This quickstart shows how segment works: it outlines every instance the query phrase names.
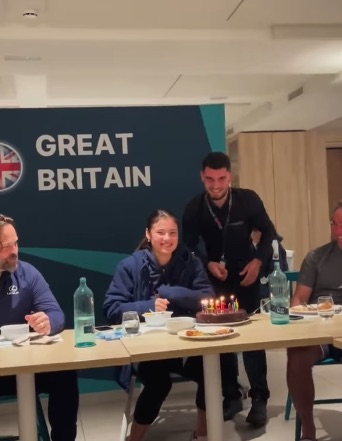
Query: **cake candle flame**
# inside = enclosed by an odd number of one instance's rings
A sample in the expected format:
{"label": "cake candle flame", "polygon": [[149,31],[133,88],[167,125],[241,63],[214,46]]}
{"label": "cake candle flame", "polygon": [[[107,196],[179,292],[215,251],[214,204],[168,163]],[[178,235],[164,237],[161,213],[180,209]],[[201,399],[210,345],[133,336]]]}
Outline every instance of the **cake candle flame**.
{"label": "cake candle flame", "polygon": [[223,313],[225,309],[225,301],[224,303],[225,299],[224,296],[221,296],[220,299],[220,307],[221,313]]}

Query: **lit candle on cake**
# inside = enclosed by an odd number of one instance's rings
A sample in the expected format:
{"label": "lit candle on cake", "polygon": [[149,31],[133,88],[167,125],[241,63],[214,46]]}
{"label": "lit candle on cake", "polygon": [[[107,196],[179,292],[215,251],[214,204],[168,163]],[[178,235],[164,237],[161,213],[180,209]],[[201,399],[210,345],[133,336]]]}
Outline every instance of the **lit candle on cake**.
{"label": "lit candle on cake", "polygon": [[222,295],[220,298],[220,307],[221,313],[223,313],[225,309],[225,305],[224,301],[225,299]]}
{"label": "lit candle on cake", "polygon": [[239,304],[236,298],[235,302],[236,310],[239,310]]}
{"label": "lit candle on cake", "polygon": [[235,297],[236,296],[232,295],[230,297],[230,303],[233,310],[234,310],[234,303]]}
{"label": "lit candle on cake", "polygon": [[205,308],[204,304],[205,300],[202,300],[201,302],[202,312],[204,313],[205,312]]}
{"label": "lit candle on cake", "polygon": [[208,301],[206,298],[203,302],[205,303],[203,303],[204,307],[204,312],[207,313],[208,313]]}
{"label": "lit candle on cake", "polygon": [[215,311],[217,315],[220,311],[220,301],[217,299],[215,302]]}
{"label": "lit candle on cake", "polygon": [[210,299],[209,302],[209,310],[212,314],[214,311],[214,299]]}

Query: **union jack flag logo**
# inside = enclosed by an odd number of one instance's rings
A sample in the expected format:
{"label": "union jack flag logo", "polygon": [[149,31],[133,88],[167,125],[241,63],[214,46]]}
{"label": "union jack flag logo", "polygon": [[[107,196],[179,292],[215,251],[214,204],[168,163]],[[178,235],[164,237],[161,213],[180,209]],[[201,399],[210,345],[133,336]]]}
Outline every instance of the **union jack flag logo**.
{"label": "union jack flag logo", "polygon": [[4,143],[0,143],[0,192],[6,191],[12,188],[19,182],[22,175],[23,169],[23,165],[22,160],[18,152],[12,147]]}

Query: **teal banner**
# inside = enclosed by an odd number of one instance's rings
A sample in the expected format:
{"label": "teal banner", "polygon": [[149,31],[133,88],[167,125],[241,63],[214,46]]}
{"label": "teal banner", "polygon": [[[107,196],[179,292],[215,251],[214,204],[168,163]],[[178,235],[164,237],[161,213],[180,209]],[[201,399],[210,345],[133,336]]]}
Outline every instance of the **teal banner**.
{"label": "teal banner", "polygon": [[73,294],[79,283],[79,277],[84,276],[95,294],[96,324],[103,324],[102,307],[103,297],[117,263],[133,251],[144,234],[146,218],[151,211],[157,208],[172,210],[180,219],[186,202],[202,189],[199,173],[202,159],[211,150],[225,150],[224,105],[202,106],[111,108],[20,109],[0,110],[0,184],[1,212],[15,218],[18,232],[21,258],[33,264],[42,272],[66,314],[68,328],[73,326]]}

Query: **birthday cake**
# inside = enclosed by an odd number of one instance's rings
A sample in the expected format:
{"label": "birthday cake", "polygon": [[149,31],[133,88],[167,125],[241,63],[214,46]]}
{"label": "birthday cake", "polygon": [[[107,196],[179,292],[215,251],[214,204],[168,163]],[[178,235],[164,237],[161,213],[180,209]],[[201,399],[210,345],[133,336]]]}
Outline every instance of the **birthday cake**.
{"label": "birthday cake", "polygon": [[235,311],[231,311],[226,309],[222,312],[217,313],[203,312],[198,312],[196,315],[196,321],[199,323],[228,323],[244,321],[248,319],[247,312],[243,309],[239,309]]}
{"label": "birthday cake", "polygon": [[218,299],[206,299],[201,301],[202,307],[202,311],[196,314],[196,321],[199,323],[217,324],[224,323],[229,323],[246,321],[248,318],[247,312],[243,309],[240,309],[238,302],[234,295],[231,295],[228,303],[225,303],[225,297],[222,296]]}

